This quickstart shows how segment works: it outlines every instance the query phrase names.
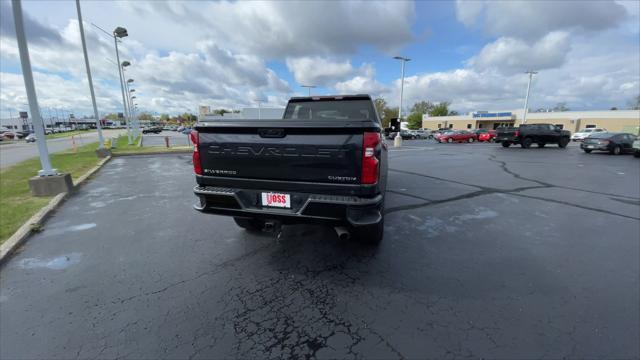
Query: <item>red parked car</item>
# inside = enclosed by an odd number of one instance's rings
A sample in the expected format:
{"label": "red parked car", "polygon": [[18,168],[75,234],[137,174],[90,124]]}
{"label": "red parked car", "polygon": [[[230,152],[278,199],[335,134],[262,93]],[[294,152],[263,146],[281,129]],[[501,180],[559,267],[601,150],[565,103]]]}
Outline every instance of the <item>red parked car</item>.
{"label": "red parked car", "polygon": [[479,134],[478,135],[478,141],[485,142],[495,142],[496,132],[495,130],[488,130],[487,132],[483,132]]}
{"label": "red parked car", "polygon": [[442,142],[446,142],[450,143],[455,142],[467,142],[471,143],[477,140],[477,135],[471,132],[463,130],[455,131],[441,135],[438,141],[442,143]]}

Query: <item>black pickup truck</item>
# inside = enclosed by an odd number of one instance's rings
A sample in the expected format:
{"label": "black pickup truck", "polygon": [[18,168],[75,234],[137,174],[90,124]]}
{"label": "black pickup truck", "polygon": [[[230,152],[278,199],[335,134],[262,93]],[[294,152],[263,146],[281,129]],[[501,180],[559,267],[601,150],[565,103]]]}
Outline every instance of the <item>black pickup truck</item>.
{"label": "black pickup truck", "polygon": [[563,130],[552,124],[524,124],[517,127],[498,127],[495,142],[501,143],[503,147],[508,147],[512,144],[520,144],[522,148],[529,148],[534,142],[541,148],[548,144],[557,144],[561,148],[565,148],[570,141],[570,131]]}
{"label": "black pickup truck", "polygon": [[338,234],[347,238],[351,233],[364,242],[377,243],[382,239],[384,223],[383,212],[387,179],[387,147],[382,138],[383,127],[369,95],[349,96],[297,97],[289,100],[282,119],[273,120],[235,119],[198,123],[191,135],[194,145],[193,162],[197,185],[193,190],[200,201],[193,207],[202,212],[232,216],[239,226],[249,230],[260,230],[267,226],[295,223],[327,223],[337,227]]}

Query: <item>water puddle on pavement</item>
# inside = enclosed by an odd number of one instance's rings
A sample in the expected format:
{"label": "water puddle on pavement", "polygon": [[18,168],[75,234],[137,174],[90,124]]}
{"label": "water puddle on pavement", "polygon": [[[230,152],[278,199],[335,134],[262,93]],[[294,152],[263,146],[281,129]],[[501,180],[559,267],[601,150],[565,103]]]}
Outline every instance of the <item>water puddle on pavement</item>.
{"label": "water puddle on pavement", "polygon": [[18,266],[24,269],[35,269],[44,268],[54,270],[62,270],[67,268],[72,265],[76,264],[80,261],[82,254],[80,253],[70,253],[53,258],[49,259],[31,258],[27,258],[22,260],[18,263]]}
{"label": "water puddle on pavement", "polygon": [[63,227],[46,227],[43,233],[43,236],[49,236],[58,235],[69,232],[75,232],[88,230],[96,227],[98,225],[95,223],[85,223],[81,224]]}

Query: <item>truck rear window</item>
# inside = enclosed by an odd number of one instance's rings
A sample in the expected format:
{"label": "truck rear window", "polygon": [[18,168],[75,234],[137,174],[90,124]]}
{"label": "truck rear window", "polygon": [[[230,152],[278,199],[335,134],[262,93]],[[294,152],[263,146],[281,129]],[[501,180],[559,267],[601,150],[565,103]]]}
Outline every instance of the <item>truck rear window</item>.
{"label": "truck rear window", "polygon": [[292,102],[288,104],[284,114],[284,119],[302,120],[323,120],[377,120],[372,104],[370,100],[336,100],[334,101],[312,101]]}

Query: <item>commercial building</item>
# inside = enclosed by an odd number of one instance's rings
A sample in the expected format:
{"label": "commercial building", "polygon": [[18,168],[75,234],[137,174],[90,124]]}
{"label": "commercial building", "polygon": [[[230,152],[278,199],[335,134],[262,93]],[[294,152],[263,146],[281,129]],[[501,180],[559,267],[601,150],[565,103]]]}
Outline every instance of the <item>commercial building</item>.
{"label": "commercial building", "polygon": [[[225,113],[224,115],[205,113],[200,113],[199,121],[213,121],[223,119],[282,119],[284,112],[285,108],[273,108],[261,107],[259,108],[242,108],[239,112],[233,113]],[[203,106],[200,107],[202,110]]]}
{"label": "commercial building", "polygon": [[[528,112],[526,118],[526,124],[547,123],[556,125],[573,133],[585,128],[600,127],[613,132],[626,132],[636,134],[640,133],[640,110],[609,110],[605,111],[576,111],[554,112]],[[471,112],[465,115],[433,117],[423,114],[422,127],[430,129],[450,128],[455,130],[472,129],[495,129],[501,126],[517,126],[521,124],[523,119],[523,109],[511,111],[481,111]]]}

